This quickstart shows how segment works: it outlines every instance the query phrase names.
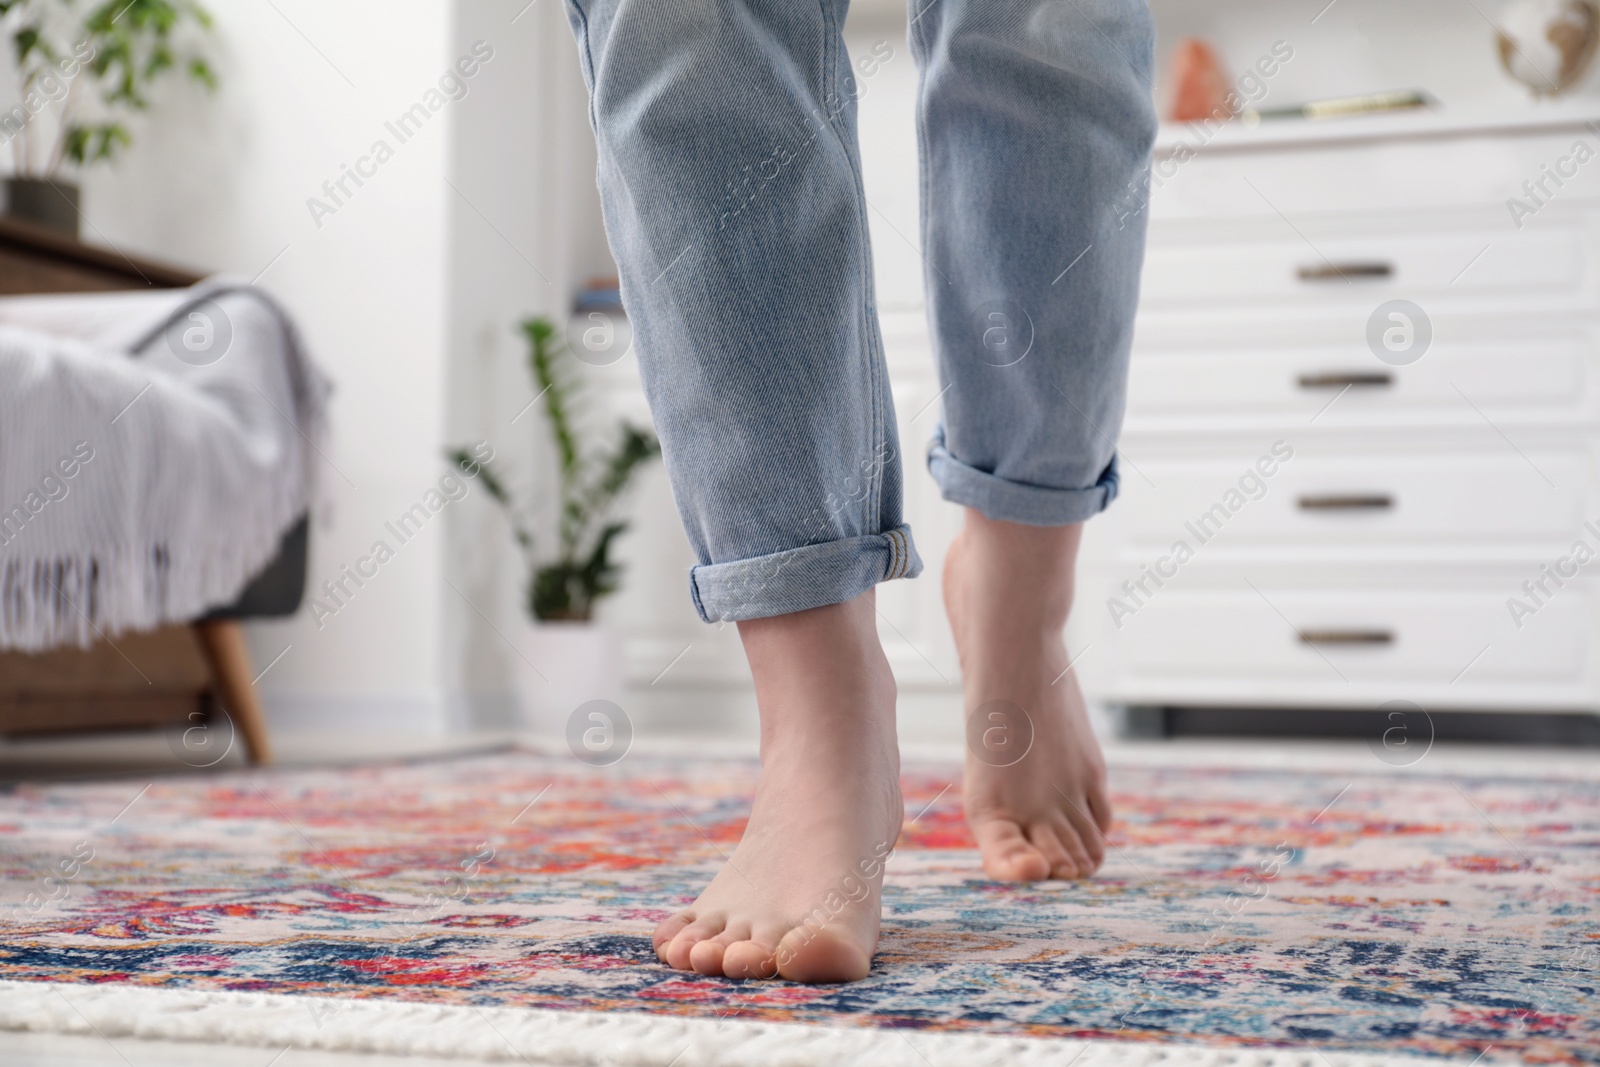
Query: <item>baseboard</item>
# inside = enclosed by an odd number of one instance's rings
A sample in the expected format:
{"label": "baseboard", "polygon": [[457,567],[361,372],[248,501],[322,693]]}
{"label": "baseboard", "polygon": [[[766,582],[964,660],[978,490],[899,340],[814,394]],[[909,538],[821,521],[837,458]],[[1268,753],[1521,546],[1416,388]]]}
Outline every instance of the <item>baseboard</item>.
{"label": "baseboard", "polygon": [[457,721],[460,710],[441,694],[334,695],[268,692],[262,695],[268,727],[274,734],[353,733],[387,733],[423,737],[441,737],[470,727],[468,723]]}

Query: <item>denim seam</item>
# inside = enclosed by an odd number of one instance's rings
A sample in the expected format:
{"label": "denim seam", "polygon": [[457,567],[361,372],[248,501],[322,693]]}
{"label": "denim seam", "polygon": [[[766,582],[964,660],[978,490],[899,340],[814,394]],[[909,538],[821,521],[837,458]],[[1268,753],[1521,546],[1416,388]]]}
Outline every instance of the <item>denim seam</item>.
{"label": "denim seam", "polygon": [[590,87],[588,112],[592,131],[599,131],[595,99],[596,78],[592,52],[588,17],[578,0],[568,0],[573,10],[577,13],[580,22],[584,63],[587,69],[588,83]]}
{"label": "denim seam", "polygon": [[691,567],[689,571],[689,584],[692,603],[697,615],[704,621],[709,621],[707,612],[701,597],[695,572],[699,567]]}
{"label": "denim seam", "polygon": [[904,535],[899,529],[886,531],[891,543],[891,560],[888,573],[885,580],[895,580],[903,577],[909,566],[910,556],[909,549]]}
{"label": "denim seam", "polygon": [[[863,177],[843,123],[843,100],[837,109],[829,109],[828,123],[851,169],[855,185],[855,205],[857,213],[857,233],[861,258],[861,275],[858,281],[862,336],[869,383],[867,441],[874,469],[869,477],[863,529],[874,530],[882,526],[882,473],[877,467],[886,443],[881,436],[888,420],[879,416],[885,403],[884,385],[878,371],[882,354],[877,347],[874,310],[869,299],[871,288],[870,234],[867,221]],[[824,69],[832,92],[841,91],[840,65],[844,55],[842,29],[835,21],[829,0],[818,0],[825,27]]]}
{"label": "denim seam", "polygon": [[[937,348],[939,342],[936,324],[932,322],[933,306],[929,294],[933,287],[932,250],[929,243],[928,195],[929,181],[929,166],[928,159],[930,146],[925,113],[927,70],[932,52],[921,20],[928,15],[939,0],[926,0],[921,12],[916,14],[909,26],[914,60],[918,67],[915,115],[918,139],[919,215],[919,236],[921,253],[923,261],[925,313],[929,318],[930,338],[934,347],[936,368],[939,364]],[[917,0],[907,0],[909,9]]]}

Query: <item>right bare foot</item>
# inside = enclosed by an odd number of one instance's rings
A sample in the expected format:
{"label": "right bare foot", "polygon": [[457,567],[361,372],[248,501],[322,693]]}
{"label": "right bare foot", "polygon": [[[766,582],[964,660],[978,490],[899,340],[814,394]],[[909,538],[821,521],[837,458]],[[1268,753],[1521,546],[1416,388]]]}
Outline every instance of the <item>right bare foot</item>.
{"label": "right bare foot", "polygon": [[739,624],[754,678],[761,719],[761,779],[745,834],[725,866],[690,907],[660,923],[652,938],[659,958],[673,968],[736,978],[783,978],[803,982],[844,982],[867,976],[878,939],[883,868],[904,819],[895,728],[895,684],[877,637],[873,592],[847,603]]}
{"label": "right bare foot", "polygon": [[[968,508],[965,526],[947,551],[944,578],[946,605],[961,662],[967,713],[980,719],[968,736],[964,789],[966,814],[990,878],[1007,881],[1086,878],[1103,862],[1111,819],[1105,764],[1062,639],[1073,592],[1073,576],[1081,527],[1033,527],[988,519]],[[1019,747],[1016,752],[984,745],[991,733]]]}

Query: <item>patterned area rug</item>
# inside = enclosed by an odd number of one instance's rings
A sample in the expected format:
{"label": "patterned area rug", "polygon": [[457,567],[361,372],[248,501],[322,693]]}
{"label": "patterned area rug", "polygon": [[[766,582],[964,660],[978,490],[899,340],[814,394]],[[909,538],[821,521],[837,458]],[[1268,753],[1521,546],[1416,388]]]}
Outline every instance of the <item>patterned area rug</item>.
{"label": "patterned area rug", "polygon": [[[752,763],[631,758],[602,771],[521,750],[460,758],[365,767],[17,788],[1,797],[0,1026],[49,1027],[2,1005],[18,991],[82,992],[84,983],[138,990],[291,994],[316,1026],[355,1002],[620,1013],[1000,1038],[1102,1040],[1138,1047],[1289,1050],[1318,1065],[1343,1052],[1489,1062],[1600,1063],[1600,787],[1587,781],[1435,776],[1417,769],[1366,774],[1118,766],[1113,775],[1119,823],[1106,868],[1090,883],[1012,886],[986,881],[961,817],[955,767],[913,766],[906,775],[908,822],[889,868],[883,941],[870,979],[842,988],[737,982],[676,974],[655,961],[648,932],[670,909],[689,902],[739,837],[755,777]],[[160,1035],[160,997],[144,999],[137,1030]],[[661,1046],[628,1061],[666,1064],[676,1048]]]}

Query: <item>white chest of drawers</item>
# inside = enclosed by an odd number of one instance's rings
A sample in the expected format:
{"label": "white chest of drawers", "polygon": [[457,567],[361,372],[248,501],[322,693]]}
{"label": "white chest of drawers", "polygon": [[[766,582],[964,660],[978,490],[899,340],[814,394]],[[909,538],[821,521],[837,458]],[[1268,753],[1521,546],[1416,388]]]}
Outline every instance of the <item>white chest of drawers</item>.
{"label": "white chest of drawers", "polygon": [[[1373,708],[1395,699],[1437,709],[1600,710],[1600,191],[1600,128],[1571,112],[1526,125],[1367,119],[1274,140],[1270,131],[1232,131],[1176,167],[1150,198],[1150,239],[1122,445],[1122,500],[1090,526],[1072,638],[1090,695],[1111,704]],[[1369,342],[1369,321],[1391,300],[1408,300],[1423,312],[1397,321],[1380,312],[1376,327],[1432,333],[1422,357],[1378,356]],[[1571,160],[1580,141],[1596,155],[1580,165]],[[1523,183],[1544,181],[1536,203]],[[1535,209],[1512,214],[1510,197]]]}

